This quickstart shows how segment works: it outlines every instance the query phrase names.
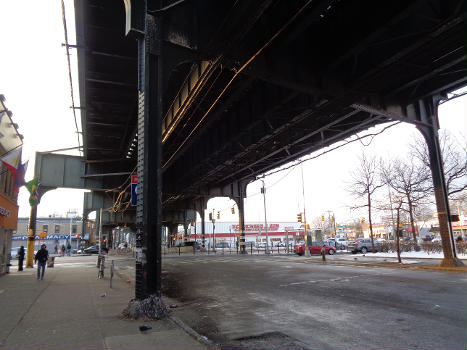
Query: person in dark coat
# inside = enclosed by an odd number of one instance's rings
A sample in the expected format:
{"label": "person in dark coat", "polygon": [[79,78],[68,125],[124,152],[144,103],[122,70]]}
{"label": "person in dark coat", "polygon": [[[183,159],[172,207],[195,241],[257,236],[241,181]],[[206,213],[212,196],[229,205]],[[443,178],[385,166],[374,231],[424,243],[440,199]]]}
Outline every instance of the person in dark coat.
{"label": "person in dark coat", "polygon": [[23,271],[23,264],[25,255],[25,251],[24,246],[21,246],[18,251],[18,271]]}
{"label": "person in dark coat", "polygon": [[[43,279],[45,271],[46,263],[48,259],[48,252],[46,249],[46,245],[42,244],[40,250],[36,253],[35,258],[35,262],[37,262],[37,279]],[[41,272],[41,268],[42,270],[42,275]]]}
{"label": "person in dark coat", "polygon": [[66,256],[65,255],[66,248],[64,244],[63,244],[61,248],[61,252],[62,256]]}

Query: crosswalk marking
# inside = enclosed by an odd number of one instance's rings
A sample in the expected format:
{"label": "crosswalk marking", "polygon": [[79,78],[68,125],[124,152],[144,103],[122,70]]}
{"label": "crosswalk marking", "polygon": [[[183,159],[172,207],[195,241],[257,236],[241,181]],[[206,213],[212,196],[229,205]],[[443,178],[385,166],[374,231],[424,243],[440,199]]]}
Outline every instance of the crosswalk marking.
{"label": "crosswalk marking", "polygon": [[269,257],[265,258],[257,257],[223,257],[221,258],[213,256],[214,257],[185,258],[177,258],[165,259],[164,262],[166,264],[175,264],[173,265],[182,264],[204,264],[227,263],[246,263],[250,264],[252,263],[277,262],[281,262],[285,261],[290,262],[296,261],[296,258],[292,257],[275,257],[273,258]]}

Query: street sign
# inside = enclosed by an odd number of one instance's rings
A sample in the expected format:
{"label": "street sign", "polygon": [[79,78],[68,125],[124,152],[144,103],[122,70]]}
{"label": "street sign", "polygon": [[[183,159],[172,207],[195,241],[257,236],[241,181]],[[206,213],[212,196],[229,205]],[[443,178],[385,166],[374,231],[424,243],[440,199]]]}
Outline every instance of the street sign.
{"label": "street sign", "polygon": [[137,175],[131,175],[131,206],[136,206],[137,204]]}

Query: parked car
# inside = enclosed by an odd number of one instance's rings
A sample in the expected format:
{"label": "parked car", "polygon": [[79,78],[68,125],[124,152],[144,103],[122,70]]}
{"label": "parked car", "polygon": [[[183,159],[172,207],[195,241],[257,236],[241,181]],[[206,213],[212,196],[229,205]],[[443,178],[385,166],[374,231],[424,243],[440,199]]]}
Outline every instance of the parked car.
{"label": "parked car", "polygon": [[230,247],[230,244],[228,242],[224,241],[219,241],[218,243],[217,241],[215,247],[218,248],[223,248],[221,249],[228,248]]}
{"label": "parked car", "polygon": [[258,242],[256,246],[258,247],[256,248],[266,248],[266,243],[264,242]]}
{"label": "parked car", "polygon": [[[324,243],[326,242],[313,242],[311,246],[309,246],[310,255],[311,254],[321,254],[321,250],[324,246],[325,252],[327,254],[332,255],[336,253],[336,248],[327,244]],[[296,245],[294,248],[294,253],[298,254],[300,256],[305,254],[305,246],[306,245],[302,244],[300,245]]]}
{"label": "parked car", "polygon": [[[18,259],[18,252],[19,248],[11,248],[10,251],[10,260],[17,259]],[[25,251],[26,253],[26,250]]]}
{"label": "parked car", "polygon": [[[368,252],[368,251],[372,251],[372,248],[371,239],[367,238],[358,238],[349,242],[348,247],[349,248],[346,248],[354,254],[358,252],[360,252],[364,254]],[[375,250],[376,251],[378,251],[379,244],[377,240],[374,240]]]}
{"label": "parked car", "polygon": [[[80,251],[85,254],[99,254],[99,247],[97,246],[91,246],[87,248],[86,248],[81,251],[80,249],[78,252],[79,254],[80,252]],[[108,252],[108,249],[104,247],[101,248],[103,254]]]}
{"label": "parked car", "polygon": [[348,244],[348,240],[345,238],[337,238],[336,241],[336,248],[337,248],[342,250],[347,249]]}
{"label": "parked car", "polygon": [[201,244],[199,242],[195,241],[189,241],[184,243],[184,246],[192,246],[192,247],[194,246],[196,250],[200,250],[201,248]]}

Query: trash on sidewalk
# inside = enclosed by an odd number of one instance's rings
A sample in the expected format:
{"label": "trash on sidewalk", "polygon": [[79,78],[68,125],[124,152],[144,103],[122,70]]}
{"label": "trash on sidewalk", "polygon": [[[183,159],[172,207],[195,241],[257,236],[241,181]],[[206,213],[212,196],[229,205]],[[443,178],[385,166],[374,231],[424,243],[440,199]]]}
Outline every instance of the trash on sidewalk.
{"label": "trash on sidewalk", "polygon": [[55,257],[50,257],[50,258],[47,262],[47,266],[48,268],[52,268],[54,267],[54,263]]}
{"label": "trash on sidewalk", "polygon": [[99,296],[101,297],[106,297],[106,293],[104,293]]}
{"label": "trash on sidewalk", "polygon": [[169,309],[162,299],[154,295],[152,295],[147,298],[143,300],[131,300],[126,308],[122,312],[122,317],[132,319],[137,319],[141,317],[147,319],[152,320],[157,319],[161,319],[169,315],[170,312]]}
{"label": "trash on sidewalk", "polygon": [[148,325],[141,325],[140,327],[139,325],[139,330],[143,332],[144,331],[146,331],[152,329],[152,327]]}
{"label": "trash on sidewalk", "polygon": [[179,306],[175,304],[172,304],[168,307],[172,308],[176,308]]}

